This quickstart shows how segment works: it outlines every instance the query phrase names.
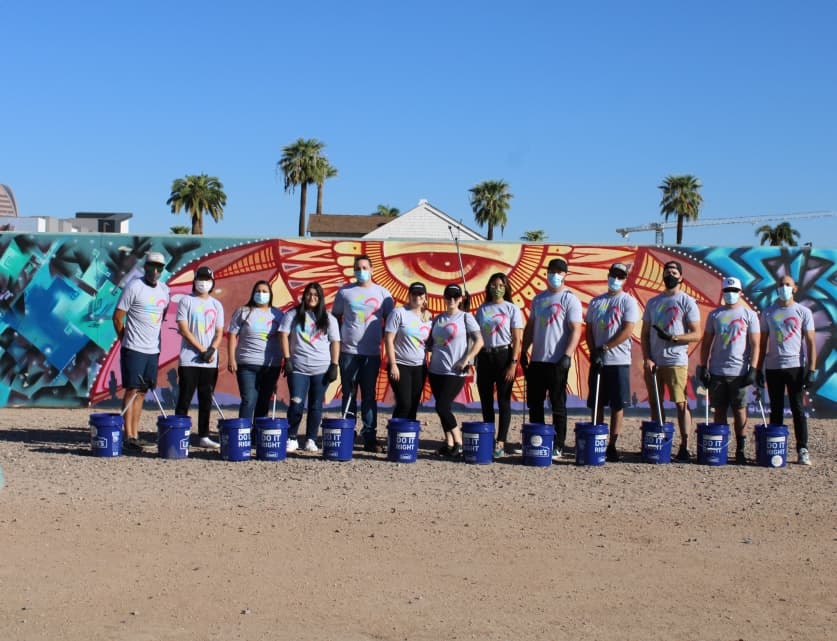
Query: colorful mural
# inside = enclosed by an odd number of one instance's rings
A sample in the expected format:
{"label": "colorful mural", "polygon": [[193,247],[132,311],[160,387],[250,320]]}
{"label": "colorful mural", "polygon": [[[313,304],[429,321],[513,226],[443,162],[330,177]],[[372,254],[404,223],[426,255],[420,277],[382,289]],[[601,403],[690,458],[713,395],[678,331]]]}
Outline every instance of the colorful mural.
{"label": "colorful mural", "polygon": [[[211,265],[216,275],[215,294],[228,312],[245,303],[255,280],[265,279],[272,284],[275,304],[286,309],[296,304],[306,283],[316,281],[324,287],[329,306],[337,289],[351,278],[353,257],[361,253],[371,256],[375,280],[389,289],[398,302],[406,301],[408,284],[419,279],[427,284],[431,310],[442,311],[444,285],[463,281],[454,242],[208,238],[187,236],[148,237],[94,234],[53,235],[4,233],[0,235],[0,406],[78,407],[119,401],[120,389],[119,348],[110,318],[124,284],[138,274],[146,251],[160,251],[169,259],[163,278],[171,288],[172,302],[163,329],[158,386],[165,404],[173,406],[177,388],[177,359],[180,341],[174,322],[176,302],[191,290],[192,274],[199,265]],[[532,297],[545,288],[545,265],[555,256],[567,258],[571,270],[566,282],[586,306],[590,299],[605,290],[608,266],[620,261],[632,266],[625,288],[643,304],[661,290],[662,264],[673,258],[684,264],[686,291],[697,299],[703,319],[720,301],[720,275],[739,277],[747,304],[757,311],[773,300],[775,279],[788,272],[799,284],[797,299],[814,312],[819,360],[819,378],[811,394],[812,410],[823,416],[837,414],[837,377],[834,351],[837,316],[837,250],[810,248],[774,248],[661,247],[462,242],[462,267],[474,310],[484,300],[484,288],[491,273],[507,272],[517,302],[527,316]],[[582,345],[575,356],[570,382],[570,406],[584,405],[589,357]],[[221,374],[216,395],[222,403],[237,404],[239,395],[234,377],[226,372],[226,350],[221,350]],[[642,379],[637,325],[631,386],[638,406],[648,403]],[[475,383],[467,384],[458,401],[475,408],[478,403]],[[378,381],[378,399],[387,406],[392,400],[383,369]],[[288,394],[284,379],[280,379],[278,400],[286,404]],[[517,379],[514,394],[517,402],[523,399],[523,380]],[[328,390],[328,403],[340,395],[339,381]],[[692,372],[697,360],[698,346],[691,351]]]}

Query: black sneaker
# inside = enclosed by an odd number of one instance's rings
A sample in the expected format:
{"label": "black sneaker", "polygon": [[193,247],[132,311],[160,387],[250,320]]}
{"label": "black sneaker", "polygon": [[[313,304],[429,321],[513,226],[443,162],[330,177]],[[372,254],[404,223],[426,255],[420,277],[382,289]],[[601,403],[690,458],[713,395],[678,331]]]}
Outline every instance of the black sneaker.
{"label": "black sneaker", "polygon": [[386,453],[386,450],[384,446],[380,444],[375,441],[371,441],[364,444],[363,448],[365,452],[378,453]]}
{"label": "black sneaker", "polygon": [[460,457],[463,455],[463,448],[461,444],[455,444],[450,450],[449,456],[453,458]]}
{"label": "black sneaker", "polygon": [[685,445],[682,445],[679,449],[674,459],[679,462],[688,463],[691,461],[690,453]]}
{"label": "black sneaker", "polygon": [[606,451],[606,458],[605,456],[607,462],[621,462],[621,457],[615,447],[613,448],[608,447]]}
{"label": "black sneaker", "polygon": [[735,454],[735,463],[740,465],[744,465],[747,464],[747,460],[745,455],[743,451],[739,450],[737,450]]}
{"label": "black sneaker", "polygon": [[450,456],[451,450],[452,449],[449,445],[445,444],[444,444],[437,450],[437,454],[440,456]]}
{"label": "black sneaker", "polygon": [[124,443],[124,450],[129,453],[140,453],[144,452],[144,445],[136,438],[127,438]]}

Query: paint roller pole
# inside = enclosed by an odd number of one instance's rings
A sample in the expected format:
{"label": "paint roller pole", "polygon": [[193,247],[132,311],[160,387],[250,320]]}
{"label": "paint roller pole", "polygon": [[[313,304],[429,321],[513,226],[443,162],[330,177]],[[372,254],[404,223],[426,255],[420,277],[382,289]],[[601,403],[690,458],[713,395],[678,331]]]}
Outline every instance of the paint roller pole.
{"label": "paint roller pole", "polygon": [[659,390],[657,382],[656,367],[652,371],[655,396],[655,400],[658,413],[658,420],[660,425],[664,424],[663,415],[661,409]]}
{"label": "paint roller pole", "polygon": [[154,386],[150,385],[144,378],[140,376],[139,378],[140,382],[150,390],[156,401],[161,414],[164,418],[168,418],[168,417],[156,392]]}
{"label": "paint roller pole", "polygon": [[128,411],[136,399],[139,395],[138,390],[134,390],[134,393],[131,398],[121,412],[120,415],[124,416]]}
{"label": "paint roller pole", "polygon": [[600,386],[600,381],[601,373],[599,369],[596,374],[596,391],[594,397],[594,403],[592,421],[592,425],[597,425],[598,406]]}
{"label": "paint roller pole", "polygon": [[222,420],[226,420],[222,410],[213,392],[212,397],[212,399],[215,406]]}
{"label": "paint roller pole", "polygon": [[464,306],[465,307],[464,311],[470,311],[470,296],[468,293],[467,289],[463,263],[460,249],[458,233],[455,237],[453,233],[452,225],[448,225],[449,232],[455,243],[462,281],[463,294],[465,303]]}

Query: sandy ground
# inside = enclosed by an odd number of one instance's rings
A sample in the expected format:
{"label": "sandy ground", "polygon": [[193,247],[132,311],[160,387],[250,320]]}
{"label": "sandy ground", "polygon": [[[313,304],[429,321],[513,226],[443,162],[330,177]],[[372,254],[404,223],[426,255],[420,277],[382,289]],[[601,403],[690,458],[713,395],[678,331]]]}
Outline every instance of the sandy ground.
{"label": "sandy ground", "polygon": [[[352,462],[334,463],[312,455],[291,456],[284,462],[222,462],[216,454],[194,449],[187,460],[161,460],[153,454],[106,459],[90,456],[88,410],[0,410],[0,460],[7,484],[0,492],[0,637],[4,640],[300,640],[587,639],[827,640],[837,638],[837,517],[835,421],[812,420],[811,447],[815,465],[769,469],[753,466],[650,465],[639,462],[639,418],[629,418],[622,441],[626,461],[595,468],[575,466],[571,458],[544,469],[522,466],[520,456],[482,467],[441,460],[433,454],[441,434],[434,414],[423,415],[423,445],[417,464],[389,464],[384,457],[356,451]],[[154,413],[150,407],[143,418],[144,438],[153,440]]]}

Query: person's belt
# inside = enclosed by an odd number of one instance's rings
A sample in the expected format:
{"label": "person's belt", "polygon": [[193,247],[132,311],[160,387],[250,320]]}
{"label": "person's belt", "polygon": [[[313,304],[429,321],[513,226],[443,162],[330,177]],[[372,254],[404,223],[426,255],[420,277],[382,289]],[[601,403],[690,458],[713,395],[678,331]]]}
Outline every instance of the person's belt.
{"label": "person's belt", "polygon": [[500,353],[509,350],[512,346],[507,344],[502,346],[492,347],[483,347],[482,351],[487,354]]}

